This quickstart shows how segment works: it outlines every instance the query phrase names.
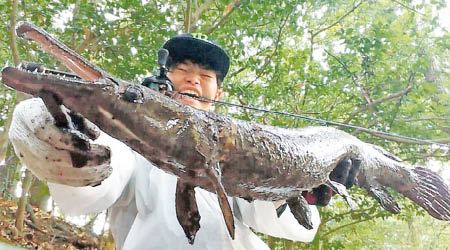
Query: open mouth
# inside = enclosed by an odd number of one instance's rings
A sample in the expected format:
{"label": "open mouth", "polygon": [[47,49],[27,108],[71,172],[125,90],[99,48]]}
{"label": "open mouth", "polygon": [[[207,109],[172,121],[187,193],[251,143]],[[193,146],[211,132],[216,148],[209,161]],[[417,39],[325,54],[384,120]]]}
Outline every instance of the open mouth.
{"label": "open mouth", "polygon": [[197,92],[190,90],[183,90],[185,91],[181,91],[180,93],[182,96],[186,96],[194,98],[199,98],[199,96]]}

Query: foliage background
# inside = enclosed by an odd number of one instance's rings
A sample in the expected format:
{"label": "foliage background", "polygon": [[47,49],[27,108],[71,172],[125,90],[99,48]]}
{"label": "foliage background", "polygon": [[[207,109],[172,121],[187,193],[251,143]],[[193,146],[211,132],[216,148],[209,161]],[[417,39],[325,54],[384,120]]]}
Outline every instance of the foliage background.
{"label": "foliage background", "polygon": [[[14,43],[10,29],[12,20],[28,20],[53,34],[66,44],[105,70],[124,79],[138,81],[151,74],[156,65],[156,50],[171,36],[184,31],[201,32],[209,35],[226,49],[232,59],[232,67],[225,83],[226,101],[308,115],[312,117],[342,122],[442,143],[450,143],[450,87],[449,76],[450,40],[449,25],[445,26],[441,15],[447,4],[444,0],[413,1],[409,0],[348,0],[328,1],[269,0],[263,1],[214,0],[159,1],[143,0],[33,0],[0,0],[0,65],[15,63],[11,47]],[[330,206],[321,209],[322,224],[315,241],[307,245],[261,235],[274,249],[450,249],[450,223],[434,220],[413,204],[401,197],[402,215],[393,216],[384,211],[361,190],[352,190],[359,207],[351,212],[340,198],[335,198]],[[348,130],[364,141],[382,146],[412,164],[434,164],[439,172],[448,171],[449,151],[439,147],[383,138],[379,136]],[[12,189],[20,178],[20,165],[14,157],[5,137],[8,125],[8,117],[15,103],[15,93],[0,84],[0,128],[2,132],[0,139],[2,171],[2,194],[11,196]],[[283,127],[298,127],[317,124],[290,118],[218,107],[218,111],[240,118]],[[58,63],[41,51],[35,44],[17,39],[19,60],[39,62],[49,67],[64,69]],[[44,195],[36,200],[48,198],[44,182],[31,196]]]}

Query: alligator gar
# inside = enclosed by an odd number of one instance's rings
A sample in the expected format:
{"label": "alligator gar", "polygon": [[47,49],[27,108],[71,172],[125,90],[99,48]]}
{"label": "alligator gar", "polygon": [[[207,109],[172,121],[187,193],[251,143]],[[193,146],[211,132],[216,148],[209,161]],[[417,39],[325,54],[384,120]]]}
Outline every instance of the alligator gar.
{"label": "alligator gar", "polygon": [[[39,42],[46,52],[51,54],[81,77],[59,75],[38,70],[30,71],[25,67],[5,67],[2,72],[2,82],[16,90],[36,96],[41,96],[51,112],[61,104],[97,125],[101,130],[125,143],[158,167],[179,177],[176,192],[176,209],[178,219],[188,239],[192,243],[199,228],[199,217],[193,187],[200,187],[217,194],[229,233],[234,238],[234,224],[232,212],[226,196],[240,197],[250,200],[258,199],[275,201],[285,200],[299,223],[310,229],[309,208],[303,194],[326,184],[351,203],[345,188],[352,185],[354,178],[356,185],[365,189],[387,210],[393,213],[400,213],[400,207],[386,188],[389,187],[411,199],[437,219],[450,221],[450,189],[438,175],[423,167],[412,167],[380,147],[366,143],[347,133],[330,127],[310,127],[291,129],[268,126],[236,119],[215,113],[198,110],[177,102],[168,96],[142,86],[112,77],[58,42],[44,31],[28,23],[20,23],[17,29],[18,36]],[[348,183],[340,183],[330,177],[343,161],[352,160],[355,167],[345,174],[352,177]]]}

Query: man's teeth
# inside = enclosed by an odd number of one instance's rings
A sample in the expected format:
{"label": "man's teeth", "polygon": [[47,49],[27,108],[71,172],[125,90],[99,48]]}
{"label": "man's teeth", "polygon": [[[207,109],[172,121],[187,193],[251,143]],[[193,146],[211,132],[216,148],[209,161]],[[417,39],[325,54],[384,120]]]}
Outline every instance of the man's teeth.
{"label": "man's teeth", "polygon": [[187,95],[198,97],[198,95],[195,91],[187,90],[186,91],[182,91],[181,94],[189,94]]}

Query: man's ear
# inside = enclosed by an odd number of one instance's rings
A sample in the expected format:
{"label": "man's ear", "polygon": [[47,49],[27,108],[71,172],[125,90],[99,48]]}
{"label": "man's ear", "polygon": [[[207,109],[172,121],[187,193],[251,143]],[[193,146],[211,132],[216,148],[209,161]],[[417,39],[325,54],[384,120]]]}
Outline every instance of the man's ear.
{"label": "man's ear", "polygon": [[221,97],[223,93],[223,90],[220,88],[218,88],[216,92],[215,99],[216,100],[220,100]]}

